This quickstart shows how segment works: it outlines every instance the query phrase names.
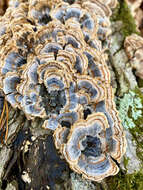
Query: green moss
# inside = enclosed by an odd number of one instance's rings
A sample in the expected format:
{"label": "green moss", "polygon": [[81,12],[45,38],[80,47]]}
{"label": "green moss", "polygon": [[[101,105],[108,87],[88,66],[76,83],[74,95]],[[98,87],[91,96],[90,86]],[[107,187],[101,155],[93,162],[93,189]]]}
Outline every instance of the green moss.
{"label": "green moss", "polygon": [[139,88],[143,88],[143,79],[137,78],[137,80]]}
{"label": "green moss", "polygon": [[128,174],[125,172],[121,171],[115,176],[111,177],[107,179],[108,189],[111,190],[115,190],[113,189],[120,190],[143,190],[143,173],[141,171],[137,172],[136,172],[133,174]]}
{"label": "green moss", "polygon": [[131,14],[130,10],[128,6],[125,1],[126,0],[119,0],[119,4],[115,10],[112,17],[111,16],[111,21],[119,21],[119,20],[123,22],[123,26],[121,31],[125,39],[126,35],[127,36],[131,35],[133,33],[140,34],[138,31],[137,33],[135,21]]}
{"label": "green moss", "polygon": [[[139,89],[135,89],[134,91],[129,91],[128,93],[124,94],[123,98],[117,100],[117,107],[119,111],[119,115],[122,121],[123,127],[129,130],[132,135],[134,141],[136,142],[137,148],[136,152],[138,157],[142,162],[143,163],[143,110],[143,95]],[[108,189],[111,190],[115,189],[118,190],[143,190],[143,164],[142,165],[141,170],[132,174],[128,174],[127,169],[129,159],[125,157],[124,158],[124,162],[123,160],[125,170],[120,170],[120,172],[115,176],[110,177],[106,179],[107,185],[108,183]],[[140,33],[136,31],[136,25],[133,17],[132,16],[128,7],[124,0],[120,0],[118,6],[115,10],[113,15],[111,19],[113,21],[122,21],[123,25],[121,31],[125,39],[125,37],[130,35],[133,33],[139,34]]]}
{"label": "green moss", "polygon": [[143,171],[141,170],[137,172],[135,172],[132,174],[128,174],[127,171],[127,167],[129,159],[125,157],[124,158],[123,162],[124,164],[125,170],[120,170],[120,172],[115,176],[107,178],[108,190],[114,190],[112,189],[121,190],[143,190]]}
{"label": "green moss", "polygon": [[126,172],[127,170],[128,163],[130,159],[124,156],[123,161]]}

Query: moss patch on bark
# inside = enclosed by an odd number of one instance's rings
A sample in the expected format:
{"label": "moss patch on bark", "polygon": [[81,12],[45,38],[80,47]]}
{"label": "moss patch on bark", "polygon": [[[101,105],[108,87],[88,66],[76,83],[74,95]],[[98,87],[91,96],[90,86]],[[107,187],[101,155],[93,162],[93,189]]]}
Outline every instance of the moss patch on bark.
{"label": "moss patch on bark", "polygon": [[123,22],[123,26],[121,31],[124,37],[124,38],[132,34],[132,33],[141,34],[136,30],[136,26],[135,21],[132,15],[131,14],[130,10],[126,2],[124,1],[126,0],[119,0],[119,3],[116,9],[115,9],[111,18],[111,21],[119,21],[119,20]]}
{"label": "moss patch on bark", "polygon": [[108,180],[108,189],[111,190],[115,189],[118,190],[142,190],[143,188],[143,175],[142,171],[137,172],[132,174],[128,174],[125,172],[120,171],[117,175],[109,179]]}

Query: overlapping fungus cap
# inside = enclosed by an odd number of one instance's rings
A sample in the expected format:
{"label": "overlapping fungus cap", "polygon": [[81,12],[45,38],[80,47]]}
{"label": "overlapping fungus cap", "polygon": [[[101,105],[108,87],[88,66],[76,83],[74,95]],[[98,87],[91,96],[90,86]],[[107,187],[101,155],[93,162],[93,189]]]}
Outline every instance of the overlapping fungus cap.
{"label": "overlapping fungus cap", "polygon": [[[32,26],[27,23],[21,29],[19,24],[17,22],[18,33],[16,29],[15,30],[13,36],[17,40],[15,45],[8,42],[6,47],[2,48],[1,52],[6,52],[1,57],[1,73],[4,78],[3,83],[3,89],[5,89],[7,80],[10,83],[14,83],[12,77],[7,79],[9,73],[13,75],[15,71],[19,71],[19,75],[20,77],[14,86],[16,88],[7,93],[5,92],[7,98],[14,108],[17,107],[24,111],[28,119],[33,119],[36,117],[45,118],[51,116],[51,108],[53,111],[52,120],[57,119],[56,114],[60,119],[60,114],[68,113],[70,111],[75,113],[76,104],[81,104],[83,106],[82,99],[86,99],[90,95],[89,102],[86,100],[87,103],[96,102],[103,99],[105,92],[104,85],[98,79],[109,82],[109,74],[104,62],[102,52],[92,53],[94,51],[90,46],[86,45],[81,29],[76,27],[76,21],[74,25],[70,26],[69,21],[67,21],[65,26],[58,21],[51,21],[48,26],[44,26],[46,30],[43,31],[43,27],[39,26],[38,30],[34,33]],[[57,107],[58,102],[61,102],[60,108]],[[91,76],[87,76],[87,68]],[[78,96],[81,92],[84,96]],[[77,120],[79,116],[74,116],[76,119]],[[94,79],[91,77],[96,77],[97,81]],[[9,94],[13,92],[13,96]],[[53,97],[57,96],[57,100]],[[23,35],[26,40],[23,40]],[[15,99],[10,100],[10,97]],[[27,47],[25,51],[24,46]],[[13,39],[10,40],[14,43]],[[48,94],[44,94],[45,91]],[[33,43],[31,48],[32,41]],[[52,97],[52,101],[50,97]]]}
{"label": "overlapping fungus cap", "polygon": [[142,79],[143,79],[143,39],[142,37],[135,34],[132,35],[127,37],[125,40],[124,44],[127,55],[130,60],[131,64],[131,65],[135,70],[136,68],[136,70],[135,74]]}
{"label": "overlapping fungus cap", "polygon": [[121,122],[119,118],[118,113],[116,109],[116,106],[114,101],[114,97],[113,93],[112,88],[109,87],[111,86],[107,86],[107,91],[106,96],[104,101],[102,101],[95,105],[95,112],[103,112],[105,115],[108,121],[109,127],[107,130],[107,134],[106,136],[109,147],[108,147],[110,151],[111,157],[115,159],[116,161],[120,163],[121,158],[124,153],[125,153],[126,149],[126,141],[124,132],[122,128]]}
{"label": "overlapping fungus cap", "polygon": [[117,167],[116,162],[120,163],[121,157],[125,152],[126,148],[126,144],[125,135],[123,131],[121,123],[118,117],[118,114],[115,108],[115,104],[113,101],[113,95],[112,90],[109,85],[106,95],[105,99],[95,104],[88,106],[86,110],[84,119],[79,120],[72,126],[70,130],[66,127],[59,126],[54,133],[55,144],[57,149],[59,149],[62,154],[70,165],[73,170],[83,175],[83,177],[96,181],[99,181],[106,177],[110,175],[115,175],[119,170],[118,165]]}
{"label": "overlapping fungus cap", "polygon": [[110,175],[114,175],[119,171],[118,167],[114,161],[114,157],[110,154],[110,145],[108,142],[108,134],[107,136],[109,126],[108,123],[106,116],[102,113],[101,114],[100,112],[89,115],[86,120],[80,120],[75,123],[71,128],[70,133],[67,128],[60,128],[56,129],[54,136],[56,140],[55,144],[57,148],[60,148],[60,150],[63,155],[70,165],[71,168],[78,173],[82,174],[84,178],[90,179],[96,181],[102,180],[104,178]]}
{"label": "overlapping fungus cap", "polygon": [[110,28],[110,24],[109,17],[110,17],[112,13],[111,9],[115,8],[117,4],[117,0],[105,0],[104,2],[101,0],[82,0],[78,2],[82,3],[82,7],[83,7],[89,11],[90,12],[95,12],[97,16],[97,20],[99,25],[98,34],[98,38],[101,40],[105,40],[107,37],[111,32]]}
{"label": "overlapping fungus cap", "polygon": [[77,21],[82,29],[85,39],[94,38],[96,37],[97,33],[96,31],[98,27],[97,28],[97,24],[96,15],[92,13],[92,15],[88,13],[88,11],[84,9],[78,4],[69,5],[68,3],[60,3],[56,8],[52,10],[50,15],[51,15],[52,18],[55,18],[59,20],[63,23],[70,19],[71,21],[71,22],[75,20]]}
{"label": "overlapping fungus cap", "polygon": [[63,1],[61,0],[47,0],[49,1],[41,0],[31,0],[27,1],[29,2],[29,10],[28,15],[31,20],[32,21],[37,24],[40,25],[44,25],[48,23],[48,22],[52,20],[50,14],[51,9],[54,9],[55,5],[60,3]]}
{"label": "overlapping fungus cap", "polygon": [[[108,7],[115,7],[116,3],[116,1],[107,1],[103,3],[102,1],[86,1],[82,0],[80,1],[75,1],[75,3],[71,5],[64,3],[58,4],[55,9],[51,12],[51,17],[60,20],[63,24],[66,20],[71,19],[73,19],[79,22],[82,30],[83,31],[85,40],[89,43],[92,43],[94,47],[95,46],[94,41],[96,37],[101,40],[105,40],[107,36],[111,33],[110,26],[109,17],[111,14],[111,9]],[[69,2],[70,4],[70,0],[65,2]],[[97,31],[97,35],[96,33]]]}
{"label": "overlapping fungus cap", "polygon": [[54,136],[55,144],[69,164],[72,169],[87,178],[93,180],[98,181],[110,175],[114,175],[119,171],[116,161],[119,162],[125,151],[126,144],[125,137],[115,106],[113,99],[112,88],[110,85],[110,74],[106,63],[107,57],[102,48],[102,40],[106,39],[110,32],[110,27],[109,17],[111,13],[111,8],[115,6],[116,0],[107,0],[104,2],[95,0],[87,1],[53,0],[55,1],[25,0],[17,0],[13,5],[11,0],[10,5],[5,14],[0,21],[0,26],[3,26],[0,30],[0,70],[1,80],[0,87],[4,94],[7,101],[15,108],[21,109],[25,114],[27,118],[32,120],[39,116],[43,121],[43,127],[54,131]]}

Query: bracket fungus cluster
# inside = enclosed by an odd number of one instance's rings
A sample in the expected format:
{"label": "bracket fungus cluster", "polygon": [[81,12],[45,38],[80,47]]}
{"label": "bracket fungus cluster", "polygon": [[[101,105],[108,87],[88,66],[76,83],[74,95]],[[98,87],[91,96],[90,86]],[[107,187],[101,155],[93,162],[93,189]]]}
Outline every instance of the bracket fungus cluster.
{"label": "bracket fungus cluster", "polygon": [[116,4],[116,0],[105,0],[104,3],[100,0],[72,0],[55,0],[51,1],[39,0],[18,0],[12,4],[10,0],[10,6],[0,21],[0,60],[0,72],[1,80],[0,87],[4,92],[6,100],[10,103],[13,108],[17,108],[23,111],[28,119],[32,120],[38,117],[43,119],[43,128],[54,130],[54,139],[56,147],[61,153],[74,171],[81,174],[88,179],[99,181],[110,175],[115,175],[119,170],[116,163],[119,162],[126,149],[126,142],[124,133],[115,107],[114,98],[110,81],[110,74],[106,63],[107,57],[102,46],[102,41],[106,40],[111,31],[110,26],[109,17],[111,14],[111,10]]}
{"label": "bracket fungus cluster", "polygon": [[127,55],[130,61],[132,68],[136,70],[135,75],[142,79],[143,79],[143,38],[140,36],[136,34],[132,34],[132,35],[127,37],[125,40],[124,45],[126,52]]}

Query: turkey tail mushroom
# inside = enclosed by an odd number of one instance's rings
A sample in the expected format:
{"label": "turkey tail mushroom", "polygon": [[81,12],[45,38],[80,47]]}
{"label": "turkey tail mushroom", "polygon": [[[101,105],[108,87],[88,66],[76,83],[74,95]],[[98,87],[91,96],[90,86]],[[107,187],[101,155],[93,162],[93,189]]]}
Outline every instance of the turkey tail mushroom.
{"label": "turkey tail mushroom", "polygon": [[[116,175],[119,170],[118,166],[116,164],[108,147],[108,139],[107,141],[108,136],[107,131],[109,127],[109,125],[106,116],[102,113],[99,112],[92,114],[85,120],[80,120],[74,123],[70,130],[65,128],[60,128],[62,127],[57,128],[54,133],[54,137],[56,146],[60,151],[69,164],[71,168],[72,169],[76,172],[83,175],[85,178],[96,181],[99,181],[110,175]],[[120,144],[120,139],[118,139],[118,140]],[[109,138],[113,138],[113,135],[112,137]]]}
{"label": "turkey tail mushroom", "polygon": [[124,45],[126,52],[127,55],[130,61],[132,68],[136,70],[135,74],[140,78],[143,79],[143,39],[142,37],[137,35],[138,34],[133,34],[130,36],[126,37],[124,44]]}
{"label": "turkey tail mushroom", "polygon": [[114,99],[110,82],[110,73],[107,64],[107,56],[103,47],[103,41],[108,40],[111,31],[109,18],[117,2],[116,0],[99,0],[35,0],[9,0],[9,7],[6,11],[3,17],[0,17],[0,89],[3,91],[5,98],[13,108],[22,110],[29,121],[39,117],[42,121],[42,127],[53,132],[54,139],[56,147],[69,164],[72,170],[83,175],[87,179],[95,181],[100,181],[108,176],[117,174],[119,170],[116,162],[119,162],[125,151],[126,147],[126,142],[124,132],[115,106]]}

